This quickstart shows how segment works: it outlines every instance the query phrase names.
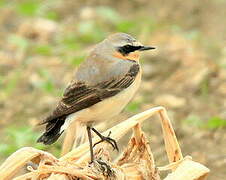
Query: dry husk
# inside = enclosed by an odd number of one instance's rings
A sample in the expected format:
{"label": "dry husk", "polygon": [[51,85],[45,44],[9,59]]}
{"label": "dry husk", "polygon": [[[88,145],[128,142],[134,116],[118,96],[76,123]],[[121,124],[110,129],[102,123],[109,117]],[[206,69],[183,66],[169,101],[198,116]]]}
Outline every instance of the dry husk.
{"label": "dry husk", "polygon": [[[111,131],[111,138],[115,139],[116,141],[123,137],[129,130],[133,129],[133,134],[128,143],[127,147],[123,151],[121,155],[114,160],[111,160],[110,152],[112,147],[105,143],[101,143],[95,147],[95,158],[107,163],[110,168],[103,166],[96,162],[89,164],[89,146],[88,142],[83,144],[67,153],[58,159],[49,153],[35,149],[31,147],[25,147],[12,154],[0,167],[0,176],[2,180],[8,180],[12,179],[17,180],[64,180],[81,179],[90,180],[99,179],[108,180],[112,179],[123,180],[141,180],[145,179],[150,180],[160,180],[160,175],[161,171],[172,170],[164,179],[167,180],[201,180],[205,179],[209,172],[209,169],[197,162],[193,161],[191,157],[183,157],[172,126],[164,107],[156,107],[143,112],[132,117],[104,132],[103,134],[106,135]],[[157,113],[160,115],[161,122],[164,141],[169,163],[170,164],[163,167],[156,167],[155,164],[153,155],[151,151],[150,144],[141,128],[140,124],[145,120]],[[93,141],[94,143],[98,141],[98,137],[93,137]],[[69,131],[73,131],[72,127]],[[68,146],[66,149],[70,149]]]}

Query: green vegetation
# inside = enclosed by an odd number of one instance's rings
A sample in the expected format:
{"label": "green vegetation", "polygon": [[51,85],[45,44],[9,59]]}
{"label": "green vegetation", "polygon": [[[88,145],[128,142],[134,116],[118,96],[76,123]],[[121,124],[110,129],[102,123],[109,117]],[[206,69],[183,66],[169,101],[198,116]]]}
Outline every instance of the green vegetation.
{"label": "green vegetation", "polygon": [[[152,45],[158,48],[153,53],[142,55],[143,79],[145,86],[141,85],[139,93],[139,100],[135,98],[126,108],[124,112],[129,116],[144,110],[145,108],[160,105],[165,106],[169,111],[176,129],[180,129],[180,133],[187,133],[178,125],[192,126],[198,131],[213,133],[226,129],[225,108],[225,101],[226,97],[225,88],[226,63],[225,38],[226,26],[222,23],[226,20],[223,15],[226,7],[226,1],[221,0],[215,1],[172,1],[165,3],[150,1],[116,1],[112,3],[107,1],[103,3],[92,1],[87,7],[83,1],[43,0],[14,0],[10,1],[0,0],[0,35],[1,39],[0,46],[0,131],[2,140],[0,144],[0,161],[19,148],[25,146],[31,146],[53,152],[58,156],[61,142],[47,147],[36,143],[39,133],[30,126],[15,127],[19,124],[34,124],[38,122],[55,107],[56,101],[62,94],[63,90],[70,81],[76,68],[85,58],[93,46],[111,33],[120,32],[125,32],[134,36],[143,43]],[[223,144],[223,140],[212,140],[209,149],[216,148],[215,141]],[[185,144],[194,132],[182,135]],[[157,122],[151,121],[151,127],[158,126]],[[28,123],[31,118],[35,119],[35,123]],[[159,98],[162,94],[170,99]],[[212,162],[206,155],[207,161]],[[224,148],[220,147],[216,152]],[[147,126],[147,131],[151,128]]]}
{"label": "green vegetation", "polygon": [[133,101],[129,103],[126,107],[126,111],[132,112],[135,113],[139,111],[140,107],[140,106],[142,103],[143,102]]}
{"label": "green vegetation", "polygon": [[226,126],[226,120],[219,117],[212,117],[206,121],[202,120],[201,117],[193,115],[191,116],[190,116],[185,120],[184,121],[185,123],[196,127],[201,128],[212,130],[215,130],[219,128],[225,128]]}
{"label": "green vegetation", "polygon": [[36,132],[30,127],[19,127],[19,128],[12,125],[12,127],[7,128],[3,131],[6,135],[2,142],[1,140],[0,147],[0,154],[6,157],[8,156],[17,150],[23,147],[30,146],[38,149],[51,151],[52,152],[57,156],[61,155],[60,154],[60,148],[59,144],[55,144],[50,147],[51,146],[44,146],[43,144],[37,143],[36,142],[38,138],[40,135],[41,134]]}

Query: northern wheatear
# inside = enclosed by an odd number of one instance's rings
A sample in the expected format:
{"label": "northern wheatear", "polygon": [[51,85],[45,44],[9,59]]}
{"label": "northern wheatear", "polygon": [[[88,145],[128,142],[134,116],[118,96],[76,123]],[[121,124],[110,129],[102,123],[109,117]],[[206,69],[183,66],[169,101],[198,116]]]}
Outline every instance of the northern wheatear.
{"label": "northern wheatear", "polygon": [[117,145],[115,141],[109,137],[102,136],[97,130],[92,127],[96,122],[109,121],[114,116],[120,113],[133,97],[139,86],[141,81],[141,68],[139,62],[140,52],[142,51],[154,49],[154,47],[145,46],[129,35],[124,33],[117,33],[110,36],[95,46],[93,50],[90,53],[88,57],[79,67],[73,79],[65,91],[63,97],[59,102],[52,114],[46,118],[42,124],[46,124],[46,128],[44,134],[37,141],[46,144],[50,144],[54,143],[73,120],[78,122],[78,131],[86,135],[85,127],[87,128],[88,136],[90,144],[91,162],[94,160],[91,134],[91,130],[97,134],[101,139],[101,141],[107,141],[112,144],[113,147],[117,149]]}

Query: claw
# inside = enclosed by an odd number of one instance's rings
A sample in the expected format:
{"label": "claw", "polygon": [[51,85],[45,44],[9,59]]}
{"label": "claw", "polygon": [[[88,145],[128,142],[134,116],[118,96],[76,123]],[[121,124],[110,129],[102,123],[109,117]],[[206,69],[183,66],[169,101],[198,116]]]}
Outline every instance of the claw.
{"label": "claw", "polygon": [[99,159],[100,160],[95,160],[100,166],[100,168],[103,173],[104,174],[108,176],[108,177],[113,176],[114,176],[114,172],[110,165],[109,165],[105,162]]}
{"label": "claw", "polygon": [[109,143],[110,143],[113,148],[113,150],[117,149],[115,150],[119,151],[119,149],[115,140],[109,137],[111,133],[111,130],[108,135],[107,137],[106,135],[106,137],[100,134],[96,134],[101,138],[101,140],[97,142],[92,146],[94,147],[98,144],[105,141]]}

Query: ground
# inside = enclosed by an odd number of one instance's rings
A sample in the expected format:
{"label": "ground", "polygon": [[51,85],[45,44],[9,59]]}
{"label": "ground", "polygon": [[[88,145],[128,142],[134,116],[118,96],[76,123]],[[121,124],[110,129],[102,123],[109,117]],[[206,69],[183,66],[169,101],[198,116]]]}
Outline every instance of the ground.
{"label": "ground", "polygon": [[[183,3],[179,0],[169,1],[149,1],[145,0],[123,1],[93,1],[51,0],[39,1],[29,0],[15,1],[0,0],[0,7],[0,99],[0,135],[2,140],[0,144],[0,161],[2,162],[6,157],[19,148],[25,146],[31,146],[52,152],[57,156],[60,152],[61,145],[60,141],[52,146],[43,146],[35,142],[43,127],[36,126],[54,107],[67,84],[73,76],[76,67],[80,64],[94,44],[102,40],[109,34],[115,32],[125,32],[134,36],[144,44],[157,47],[156,51],[150,51],[142,56],[143,80],[139,91],[133,100],[122,114],[115,119],[118,121],[152,107],[161,105],[166,107],[175,128],[184,155],[192,155],[193,159],[206,165],[212,171],[208,179],[223,179],[226,175],[225,169],[226,163],[226,135],[225,131],[226,123],[226,59],[225,34],[226,28],[224,15],[226,6],[226,2],[221,0],[188,1]],[[153,118],[145,123],[144,129],[149,134],[152,147],[158,165],[163,165],[167,163],[164,148],[160,126],[158,118]],[[124,139],[121,146],[125,143]]]}

